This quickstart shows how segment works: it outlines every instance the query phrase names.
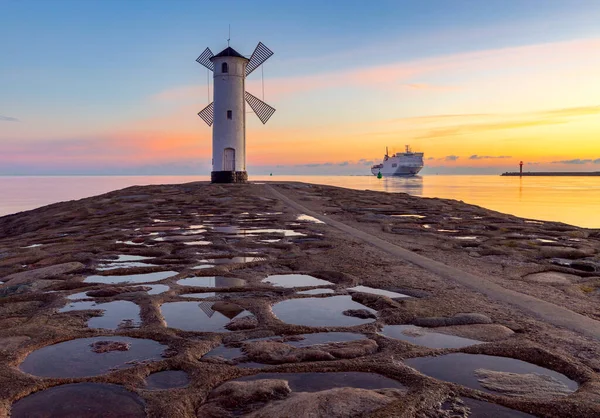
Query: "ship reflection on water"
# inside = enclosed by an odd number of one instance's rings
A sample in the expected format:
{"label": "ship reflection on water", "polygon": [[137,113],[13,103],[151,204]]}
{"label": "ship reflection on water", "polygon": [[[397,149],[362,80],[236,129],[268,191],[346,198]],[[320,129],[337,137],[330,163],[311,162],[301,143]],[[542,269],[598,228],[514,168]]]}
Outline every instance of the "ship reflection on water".
{"label": "ship reflection on water", "polygon": [[381,183],[383,191],[397,193],[406,193],[417,196],[423,196],[423,177],[419,176],[394,176],[392,177],[385,177],[379,180]]}

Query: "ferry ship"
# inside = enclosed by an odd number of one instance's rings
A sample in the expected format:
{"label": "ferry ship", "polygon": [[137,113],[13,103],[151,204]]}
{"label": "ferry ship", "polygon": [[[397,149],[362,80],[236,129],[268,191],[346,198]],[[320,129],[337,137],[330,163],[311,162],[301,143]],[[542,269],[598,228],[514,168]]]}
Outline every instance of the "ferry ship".
{"label": "ferry ship", "polygon": [[376,176],[397,176],[414,176],[418,174],[423,167],[424,163],[423,159],[424,153],[420,152],[413,152],[407,144],[404,153],[396,153],[390,157],[386,146],[386,152],[382,164],[373,165],[371,169],[372,174]]}

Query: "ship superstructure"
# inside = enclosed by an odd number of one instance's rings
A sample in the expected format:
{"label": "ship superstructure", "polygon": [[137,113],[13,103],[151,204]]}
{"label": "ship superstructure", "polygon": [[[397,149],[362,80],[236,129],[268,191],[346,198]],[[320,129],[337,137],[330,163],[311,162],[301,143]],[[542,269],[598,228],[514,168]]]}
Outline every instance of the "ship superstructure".
{"label": "ship superstructure", "polygon": [[391,156],[390,157],[386,146],[386,153],[381,164],[374,165],[371,169],[372,174],[376,176],[398,176],[414,176],[418,174],[423,167],[424,163],[423,159],[424,153],[420,152],[413,152],[410,147],[411,146],[406,145],[404,153],[396,153]]}

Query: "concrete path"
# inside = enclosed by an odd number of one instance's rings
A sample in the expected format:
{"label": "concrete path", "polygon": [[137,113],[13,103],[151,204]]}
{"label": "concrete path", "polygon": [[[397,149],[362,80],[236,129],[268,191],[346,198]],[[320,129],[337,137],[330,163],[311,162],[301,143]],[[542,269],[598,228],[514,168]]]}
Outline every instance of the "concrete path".
{"label": "concrete path", "polygon": [[269,185],[265,185],[274,195],[291,207],[302,213],[312,216],[354,237],[362,240],[392,255],[414,264],[424,269],[434,273],[448,280],[454,281],[473,290],[481,293],[495,300],[511,304],[529,313],[536,318],[560,327],[566,328],[596,339],[600,339],[600,322],[544,300],[505,288],[486,279],[431,259],[379,238],[373,235],[357,229],[310,210],[301,204],[287,197]]}

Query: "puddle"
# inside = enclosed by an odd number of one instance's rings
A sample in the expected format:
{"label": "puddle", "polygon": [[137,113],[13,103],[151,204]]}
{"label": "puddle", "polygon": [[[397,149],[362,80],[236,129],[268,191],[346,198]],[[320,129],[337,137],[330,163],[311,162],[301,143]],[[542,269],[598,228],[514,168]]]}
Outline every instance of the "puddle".
{"label": "puddle", "polygon": [[167,285],[162,285],[158,284],[160,285],[150,285],[146,286],[152,288],[146,292],[149,295],[154,295],[161,294],[170,290],[170,287]]}
{"label": "puddle", "polygon": [[431,229],[431,225],[427,224],[423,224],[422,227],[426,229]]}
{"label": "puddle", "polygon": [[213,268],[216,266],[212,264],[203,264],[201,265],[197,265],[199,266],[192,267],[192,270],[197,270]]}
{"label": "puddle", "polygon": [[411,325],[389,325],[383,327],[381,333],[388,337],[408,342],[413,344],[431,348],[460,348],[483,343],[482,341],[474,340],[456,336],[432,332],[423,328]]}
{"label": "puddle", "polygon": [[159,272],[146,273],[140,274],[125,275],[105,276],[97,275],[88,277],[83,281],[86,283],[119,284],[144,283],[159,281],[180,273],[173,271],[161,271]]}
{"label": "puddle", "polygon": [[438,229],[437,231],[439,232],[450,233],[455,233],[460,231],[458,230],[442,229]]}
{"label": "puddle", "polygon": [[534,224],[542,225],[545,223],[543,222],[531,220],[525,220],[525,223]]}
{"label": "puddle", "polygon": [[[60,378],[77,377],[89,377],[108,373],[112,370],[131,367],[137,362],[153,360],[161,360],[161,355],[167,346],[153,340],[116,336],[102,336],[100,337],[84,338],[67,341],[41,348],[30,353],[19,367],[21,371],[35,376]],[[127,344],[129,349],[125,351],[118,350],[99,353],[93,351],[92,344],[104,341],[117,342]]]}
{"label": "puddle", "polygon": [[[424,374],[438,379],[455,383],[486,392],[508,394],[509,390],[524,389],[529,395],[538,397],[551,392],[562,392],[563,396],[578,389],[578,384],[562,374],[536,365],[519,360],[510,358],[477,354],[454,353],[435,357],[426,357],[406,359],[405,363]],[[520,375],[508,382],[501,382],[498,378],[503,376],[496,376],[496,382],[492,382],[490,377],[494,372],[515,373]],[[491,386],[500,388],[500,383],[511,387],[507,389],[490,390]],[[483,380],[488,380],[487,388],[482,385]],[[535,377],[539,378],[534,382],[528,377]],[[482,375],[480,371],[484,371],[487,376]],[[512,375],[503,375],[510,378]],[[478,370],[479,377],[475,372]]]}
{"label": "puddle", "polygon": [[241,287],[246,285],[246,281],[242,279],[229,277],[215,276],[208,276],[206,277],[194,277],[178,280],[176,283],[183,286],[207,287],[212,288],[217,288],[224,287],[222,288],[233,287]]}
{"label": "puddle", "polygon": [[203,246],[210,245],[213,243],[209,241],[205,241],[199,240],[201,241],[193,241],[183,242],[183,244],[191,246],[196,246],[194,245]]}
{"label": "puddle", "polygon": [[85,292],[81,292],[67,296],[67,299],[72,300],[91,299],[91,297],[87,296],[87,291]]}
{"label": "puddle", "polygon": [[282,321],[289,324],[313,326],[353,326],[373,322],[375,319],[363,319],[344,315],[343,312],[347,310],[365,310],[372,313],[376,313],[376,311],[356,302],[352,300],[350,296],[332,296],[323,298],[306,298],[286,300],[275,304],[272,307],[273,314]]}
{"label": "puddle", "polygon": [[194,298],[201,299],[217,297],[217,293],[215,292],[205,292],[203,293],[195,293],[183,294],[179,295],[180,297],[189,298]]}
{"label": "puddle", "polygon": [[271,275],[261,281],[263,283],[268,283],[272,285],[277,287],[292,288],[297,287],[320,286],[326,286],[335,285],[332,282],[316,278],[312,276],[303,274],[286,274],[282,275]]}
{"label": "puddle", "polygon": [[421,219],[427,217],[423,215],[411,214],[400,214],[398,215],[389,215],[392,217],[411,218]]}
{"label": "puddle", "polygon": [[[474,418],[482,417],[481,418],[491,417],[496,418],[535,418],[535,416],[499,405],[489,402],[467,398],[461,398],[461,403],[445,402],[441,408],[447,415],[443,416],[464,417],[464,408],[468,407],[470,411],[467,417]],[[458,408],[453,409],[453,404]],[[450,415],[453,411],[455,415]]]}
{"label": "puddle", "polygon": [[393,299],[396,298],[409,298],[410,296],[395,292],[370,287],[366,286],[355,286],[346,290],[352,291],[372,294],[386,296]]}
{"label": "puddle", "polygon": [[116,262],[129,262],[140,261],[155,258],[153,257],[142,256],[134,255],[127,255],[121,254],[120,256],[119,254],[117,259],[104,259],[101,261]]}
{"label": "puddle", "polygon": [[297,292],[297,294],[315,295],[322,294],[330,294],[335,293],[335,289],[324,288],[326,289],[313,289],[302,291]]}
{"label": "puddle", "polygon": [[538,238],[534,240],[541,243],[557,243],[557,240],[547,239]]}
{"label": "puddle", "polygon": [[189,383],[189,378],[187,373],[183,371],[178,371],[171,370],[167,371],[164,371],[151,374],[145,380],[147,390],[159,390],[188,387]]}
{"label": "puddle", "polygon": [[461,240],[476,240],[479,238],[476,236],[458,236],[453,238]]}
{"label": "puddle", "polygon": [[32,244],[32,245],[21,247],[22,248],[33,248],[40,247],[44,244]]}
{"label": "puddle", "polygon": [[124,268],[148,267],[155,267],[155,264],[151,264],[140,262],[116,262],[114,263],[99,264],[96,268],[97,271],[103,271]]}
{"label": "puddle", "polygon": [[128,241],[124,241],[118,240],[114,243],[121,244],[136,246],[152,246],[142,243],[137,243],[130,240]]}
{"label": "puddle", "polygon": [[244,256],[237,256],[239,257],[221,258],[215,258],[203,260],[200,261],[216,265],[233,264],[247,263],[251,262],[262,261],[266,261],[266,257]]}
{"label": "puddle", "polygon": [[[168,327],[176,328],[187,331],[214,332],[230,332],[224,326],[228,324],[233,318],[239,318],[252,315],[251,313],[236,305],[228,303],[224,304],[221,302],[205,302],[174,302],[166,303],[161,306],[161,311]],[[226,304],[226,309],[220,307]]]}
{"label": "puddle", "polygon": [[200,224],[196,224],[194,225],[190,225],[186,228],[190,230],[204,229],[205,227],[205,225]]}
{"label": "puddle", "polygon": [[293,230],[285,229],[255,229],[251,232],[258,234],[282,234],[286,237],[306,236],[306,234],[298,232]]}
{"label": "puddle", "polygon": [[88,327],[93,328],[101,328],[114,330],[125,327],[127,328],[138,327],[141,325],[141,320],[139,315],[140,309],[138,305],[129,301],[114,301],[100,304],[93,301],[82,301],[69,304],[57,311],[60,313],[87,310],[103,310],[102,316],[90,318],[87,323]]}
{"label": "puddle", "polygon": [[316,392],[336,388],[348,387],[374,390],[390,388],[403,389],[406,387],[397,381],[375,373],[355,372],[341,372],[317,373],[260,373],[256,375],[239,378],[233,381],[251,381],[263,379],[282,379],[288,381],[290,388],[295,392]]}
{"label": "puddle", "polygon": [[302,214],[300,216],[299,214],[296,218],[297,221],[310,222],[318,224],[324,224],[324,222],[314,217],[308,215]]}
{"label": "puddle", "polygon": [[19,400],[12,405],[11,414],[12,418],[49,417],[73,418],[88,417],[126,417],[131,418],[146,417],[144,402],[139,396],[117,385],[93,383],[76,383],[57,386],[34,393]]}

